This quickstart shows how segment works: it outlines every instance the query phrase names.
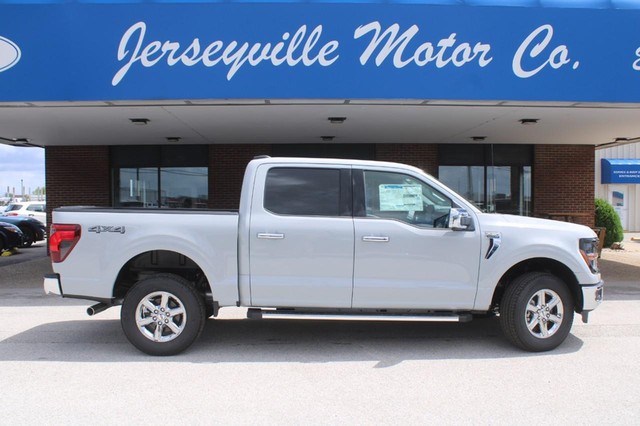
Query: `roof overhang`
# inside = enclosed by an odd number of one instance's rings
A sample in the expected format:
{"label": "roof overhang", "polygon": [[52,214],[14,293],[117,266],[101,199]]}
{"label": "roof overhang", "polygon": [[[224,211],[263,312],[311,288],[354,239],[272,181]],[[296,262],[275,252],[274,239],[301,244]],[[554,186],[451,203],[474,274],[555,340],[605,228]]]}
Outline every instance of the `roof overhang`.
{"label": "roof overhang", "polygon": [[[334,136],[330,143],[447,143],[584,144],[594,146],[632,141],[640,137],[640,104],[586,104],[440,101],[436,100],[413,101],[330,100],[290,99],[286,100],[133,101],[113,102],[24,103],[0,104],[0,143],[21,146],[151,144],[226,144],[323,143],[323,137]],[[332,122],[335,117],[346,118],[342,123]],[[147,123],[138,123],[133,119],[147,119]]]}

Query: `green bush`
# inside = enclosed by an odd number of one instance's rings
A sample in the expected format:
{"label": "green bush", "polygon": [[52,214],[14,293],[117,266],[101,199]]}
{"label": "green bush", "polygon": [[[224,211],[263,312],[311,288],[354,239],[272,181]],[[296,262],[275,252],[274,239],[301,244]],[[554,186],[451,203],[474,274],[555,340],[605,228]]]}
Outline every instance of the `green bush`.
{"label": "green bush", "polygon": [[606,234],[604,244],[605,247],[610,247],[613,243],[622,241],[624,237],[623,230],[619,216],[608,202],[603,199],[595,199],[595,223],[596,227],[602,227],[606,228]]}

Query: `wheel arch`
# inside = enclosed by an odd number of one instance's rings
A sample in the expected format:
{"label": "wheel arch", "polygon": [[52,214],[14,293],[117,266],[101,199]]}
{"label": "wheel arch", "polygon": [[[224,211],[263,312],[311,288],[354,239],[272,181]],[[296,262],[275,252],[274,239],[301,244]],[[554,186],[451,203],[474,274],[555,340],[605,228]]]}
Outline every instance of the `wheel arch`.
{"label": "wheel arch", "polygon": [[563,281],[570,291],[574,301],[574,310],[579,313],[583,305],[582,300],[582,294],[578,280],[573,271],[563,263],[551,258],[538,257],[524,260],[514,265],[502,275],[494,291],[491,304],[493,308],[499,307],[504,292],[509,285],[518,277],[529,272],[547,272],[557,277]]}
{"label": "wheel arch", "polygon": [[211,284],[203,268],[195,261],[189,257],[177,251],[162,249],[144,251],[133,256],[122,266],[117,275],[113,288],[113,298],[117,301],[123,300],[129,290],[139,281],[154,275],[174,275],[184,279],[201,294],[206,306],[215,306]]}

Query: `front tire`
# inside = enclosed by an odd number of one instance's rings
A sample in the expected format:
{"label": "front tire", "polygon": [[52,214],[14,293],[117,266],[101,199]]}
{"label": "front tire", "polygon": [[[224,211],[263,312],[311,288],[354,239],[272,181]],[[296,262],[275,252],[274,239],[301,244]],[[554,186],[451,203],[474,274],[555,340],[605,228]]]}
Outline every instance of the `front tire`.
{"label": "front tire", "polygon": [[573,298],[566,284],[556,276],[548,273],[538,272],[531,272],[516,278],[512,284],[508,286],[503,296],[500,307],[500,322],[503,331],[508,340],[516,346],[528,351],[535,352],[549,351],[557,347],[565,340],[569,333],[573,322],[574,310],[574,303]]}
{"label": "front tire", "polygon": [[128,340],[141,351],[150,355],[163,356],[175,355],[185,350],[198,338],[205,324],[205,307],[201,296],[188,281],[178,276],[167,274],[158,274],[142,280],[135,284],[125,297],[121,312],[121,325]]}
{"label": "front tire", "polygon": [[23,233],[24,237],[23,236],[22,248],[28,248],[32,246],[35,241],[35,236],[34,232],[30,229],[26,228],[21,228],[21,229]]}

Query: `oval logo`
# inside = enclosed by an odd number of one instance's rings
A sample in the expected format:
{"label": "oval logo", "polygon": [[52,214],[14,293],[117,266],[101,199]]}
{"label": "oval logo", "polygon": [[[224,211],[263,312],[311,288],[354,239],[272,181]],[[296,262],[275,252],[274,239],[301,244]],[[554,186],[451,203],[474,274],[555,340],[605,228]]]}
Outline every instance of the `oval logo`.
{"label": "oval logo", "polygon": [[18,46],[10,40],[6,38],[0,36],[0,73],[12,67],[19,61],[21,56],[21,52]]}

